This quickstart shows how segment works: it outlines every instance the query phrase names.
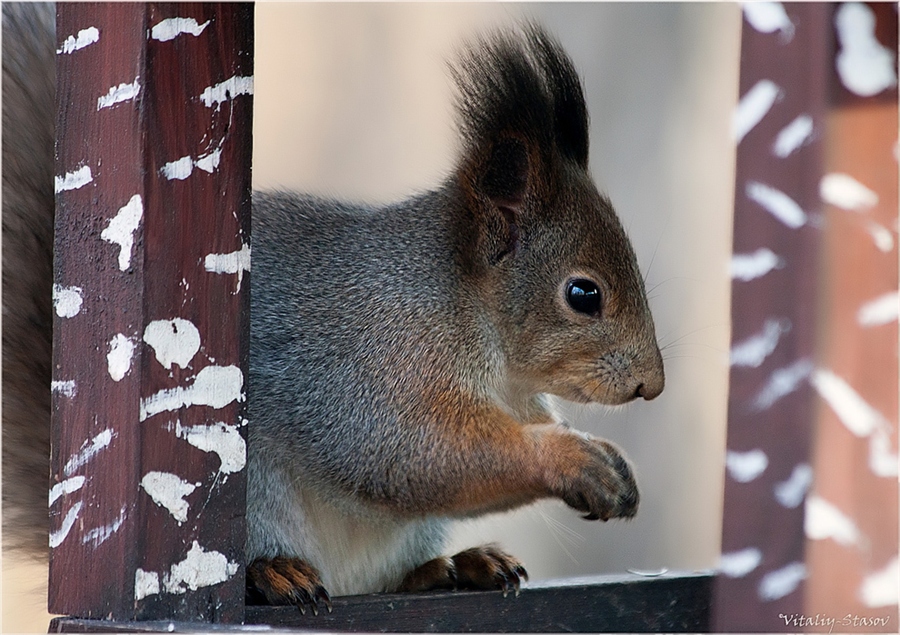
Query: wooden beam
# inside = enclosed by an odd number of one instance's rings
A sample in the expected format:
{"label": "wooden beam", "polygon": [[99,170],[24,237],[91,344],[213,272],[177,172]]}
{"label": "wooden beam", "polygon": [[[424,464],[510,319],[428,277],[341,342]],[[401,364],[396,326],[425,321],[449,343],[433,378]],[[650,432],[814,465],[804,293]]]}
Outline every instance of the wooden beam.
{"label": "wooden beam", "polygon": [[244,478],[249,340],[250,163],[252,120],[253,9],[252,4],[60,3],[57,16],[58,60],[56,179],[57,200],[54,287],[53,418],[50,511],[51,558],[49,611],[75,616],[120,619],[240,620],[243,614]]}
{"label": "wooden beam", "polygon": [[[709,603],[712,578],[708,573],[687,573],[650,577],[633,575],[601,576],[533,584],[523,589],[519,597],[505,597],[499,592],[439,592],[423,594],[379,594],[334,598],[334,612],[302,615],[295,607],[247,607],[246,626],[218,627],[236,631],[258,631],[262,624],[282,631],[289,629],[372,632],[707,632],[709,628]],[[51,625],[50,632],[99,632],[112,627],[118,632],[132,632],[169,630],[169,623],[129,624],[84,620],[58,619]],[[191,630],[191,624],[171,624],[174,631]]]}

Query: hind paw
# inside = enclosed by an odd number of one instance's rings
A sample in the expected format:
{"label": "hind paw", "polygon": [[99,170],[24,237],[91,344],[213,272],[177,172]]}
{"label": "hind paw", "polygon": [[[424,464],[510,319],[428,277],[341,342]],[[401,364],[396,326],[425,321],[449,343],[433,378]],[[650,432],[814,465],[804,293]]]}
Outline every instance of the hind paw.
{"label": "hind paw", "polygon": [[318,572],[304,561],[297,558],[277,557],[272,559],[260,558],[255,560],[247,567],[247,604],[295,605],[304,615],[309,608],[317,616],[320,603],[331,613],[332,607],[330,596],[322,585]]}

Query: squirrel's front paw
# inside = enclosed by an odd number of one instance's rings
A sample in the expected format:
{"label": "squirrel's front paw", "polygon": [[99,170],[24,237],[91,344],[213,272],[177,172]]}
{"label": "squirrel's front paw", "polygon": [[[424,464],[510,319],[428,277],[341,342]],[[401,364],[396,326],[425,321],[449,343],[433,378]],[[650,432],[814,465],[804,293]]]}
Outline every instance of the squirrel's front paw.
{"label": "squirrel's front paw", "polygon": [[332,607],[330,596],[322,585],[318,572],[304,561],[298,558],[276,557],[271,559],[261,558],[254,560],[247,568],[247,604],[295,605],[304,615],[308,607],[317,615],[320,601],[331,613]]}
{"label": "squirrel's front paw", "polygon": [[576,455],[580,459],[573,462],[574,466],[580,466],[574,474],[570,468],[569,473],[561,478],[559,495],[565,503],[577,510],[585,513],[584,518],[589,520],[619,518],[631,518],[636,514],[639,502],[639,493],[630,465],[615,446],[607,441],[586,435],[572,436],[573,440],[579,445]]}
{"label": "squirrel's front paw", "polygon": [[505,597],[511,589],[518,595],[522,580],[528,580],[528,574],[519,560],[493,545],[487,545],[466,550],[451,557],[442,557],[433,559],[418,567],[406,575],[399,590],[406,592],[416,592],[439,589],[451,589],[456,588],[480,590],[502,590]]}

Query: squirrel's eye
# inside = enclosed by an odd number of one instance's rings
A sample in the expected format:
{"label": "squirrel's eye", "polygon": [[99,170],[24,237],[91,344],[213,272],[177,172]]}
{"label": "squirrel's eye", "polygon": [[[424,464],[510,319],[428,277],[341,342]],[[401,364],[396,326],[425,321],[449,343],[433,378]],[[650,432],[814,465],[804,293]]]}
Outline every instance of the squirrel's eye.
{"label": "squirrel's eye", "polygon": [[596,315],[600,313],[602,303],[601,292],[597,284],[589,279],[578,278],[569,281],[566,290],[566,299],[571,308],[577,312],[589,315]]}

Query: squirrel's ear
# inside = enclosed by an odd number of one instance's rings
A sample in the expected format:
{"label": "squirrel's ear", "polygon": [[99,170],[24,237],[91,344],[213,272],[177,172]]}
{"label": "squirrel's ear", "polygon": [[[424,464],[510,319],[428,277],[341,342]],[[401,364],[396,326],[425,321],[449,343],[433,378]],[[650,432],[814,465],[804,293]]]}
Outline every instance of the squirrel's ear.
{"label": "squirrel's ear", "polygon": [[482,169],[477,186],[481,194],[488,197],[497,207],[517,209],[523,204],[528,183],[529,162],[527,148],[523,142],[515,138],[506,138],[498,141],[494,144],[486,164]]}

